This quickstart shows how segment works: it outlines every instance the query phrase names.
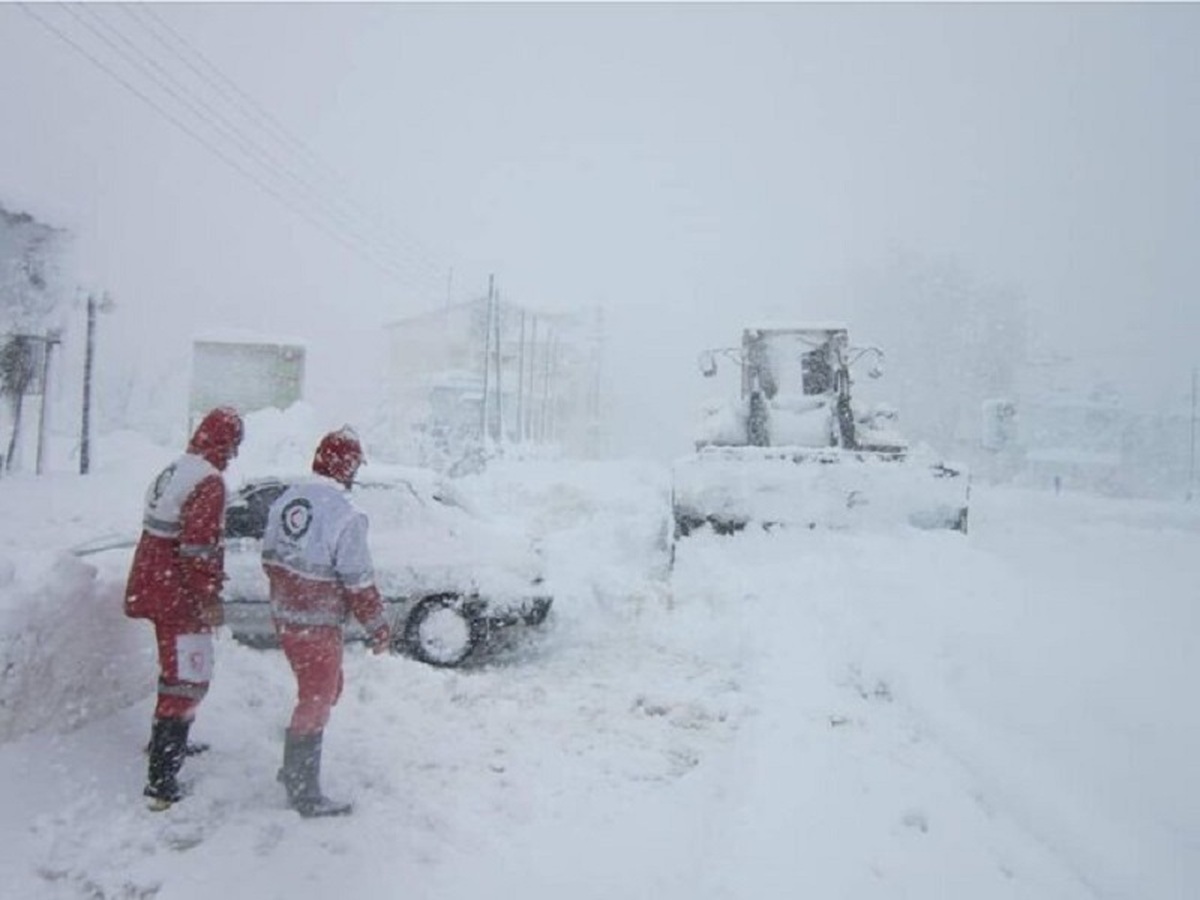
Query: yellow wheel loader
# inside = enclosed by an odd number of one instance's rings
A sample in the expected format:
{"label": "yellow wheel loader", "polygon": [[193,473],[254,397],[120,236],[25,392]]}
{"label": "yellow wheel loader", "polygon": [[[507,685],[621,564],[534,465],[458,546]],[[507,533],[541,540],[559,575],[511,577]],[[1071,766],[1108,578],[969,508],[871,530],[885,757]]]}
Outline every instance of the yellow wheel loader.
{"label": "yellow wheel loader", "polygon": [[807,326],[746,328],[739,347],[704,351],[700,360],[702,374],[715,375],[720,356],[734,361],[741,369],[740,397],[708,407],[694,454],[674,462],[672,488],[675,538],[685,537],[704,526],[725,535],[751,527],[853,528],[907,524],[923,528],[967,530],[969,481],[965,468],[935,458],[930,451],[912,447],[895,430],[895,413],[888,408],[859,409],[852,396],[851,369],[866,363],[877,377],[883,353],[875,347],[851,347],[845,326],[817,324]]}

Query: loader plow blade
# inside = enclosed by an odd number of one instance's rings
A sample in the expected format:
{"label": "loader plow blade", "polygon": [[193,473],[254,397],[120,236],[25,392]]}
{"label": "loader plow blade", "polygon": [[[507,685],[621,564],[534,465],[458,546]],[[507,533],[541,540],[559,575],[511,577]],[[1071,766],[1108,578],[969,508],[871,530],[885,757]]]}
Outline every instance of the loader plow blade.
{"label": "loader plow blade", "polygon": [[905,525],[922,528],[966,531],[970,480],[964,468],[932,460],[919,460],[905,453],[798,447],[709,447],[677,461],[673,468],[673,507],[676,539],[706,525],[721,534],[734,533],[748,527],[828,528],[850,530]]}

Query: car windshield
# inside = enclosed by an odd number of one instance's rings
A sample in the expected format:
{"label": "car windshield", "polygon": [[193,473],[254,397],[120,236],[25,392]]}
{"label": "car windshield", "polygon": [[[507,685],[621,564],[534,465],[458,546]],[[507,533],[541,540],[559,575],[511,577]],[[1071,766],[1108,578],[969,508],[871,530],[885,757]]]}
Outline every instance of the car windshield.
{"label": "car windshield", "polygon": [[[470,509],[459,493],[445,483],[422,484],[406,478],[393,479],[356,482],[352,494],[355,503],[375,521],[385,525],[403,523],[422,518],[421,509],[426,517],[439,507],[469,514]],[[247,538],[260,540],[265,530],[267,515],[271,505],[288,488],[290,481],[272,478],[246,484],[233,495],[226,508],[226,539]]]}
{"label": "car windshield", "polygon": [[287,488],[287,484],[281,481],[272,480],[252,483],[239,489],[226,508],[225,536],[229,539],[244,538],[261,538],[265,530],[267,514],[271,505]]}

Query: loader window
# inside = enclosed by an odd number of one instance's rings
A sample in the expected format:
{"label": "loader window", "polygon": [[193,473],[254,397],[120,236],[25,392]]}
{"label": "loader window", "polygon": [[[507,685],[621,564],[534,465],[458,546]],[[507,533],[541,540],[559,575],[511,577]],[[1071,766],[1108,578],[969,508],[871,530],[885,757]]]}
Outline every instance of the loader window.
{"label": "loader window", "polygon": [[833,369],[829,363],[826,348],[823,346],[803,354],[801,358],[801,366],[803,385],[803,393],[807,395],[815,395],[831,393],[834,387]]}

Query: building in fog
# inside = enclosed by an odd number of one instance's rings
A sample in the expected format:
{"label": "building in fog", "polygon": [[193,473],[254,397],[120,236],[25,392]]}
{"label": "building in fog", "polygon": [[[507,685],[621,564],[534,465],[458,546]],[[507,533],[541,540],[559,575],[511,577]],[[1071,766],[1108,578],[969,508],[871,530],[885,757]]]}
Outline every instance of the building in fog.
{"label": "building in fog", "polygon": [[599,315],[547,314],[487,296],[395,321],[385,326],[387,333],[386,408],[391,442],[401,460],[445,469],[479,448],[518,445],[556,445],[573,454],[588,454],[598,449],[602,323]]}
{"label": "building in fog", "polygon": [[1047,358],[1033,361],[1026,370],[1017,403],[1013,441],[1017,463],[1017,483],[1044,488],[1094,492],[1112,496],[1179,498],[1194,490],[1195,466],[1196,401],[1186,377],[1190,373],[1181,365],[1179,383],[1159,392],[1144,390],[1138,395],[1130,378],[1122,374],[1137,370],[1131,363],[1114,360],[1110,369],[1099,371],[1066,358]]}

